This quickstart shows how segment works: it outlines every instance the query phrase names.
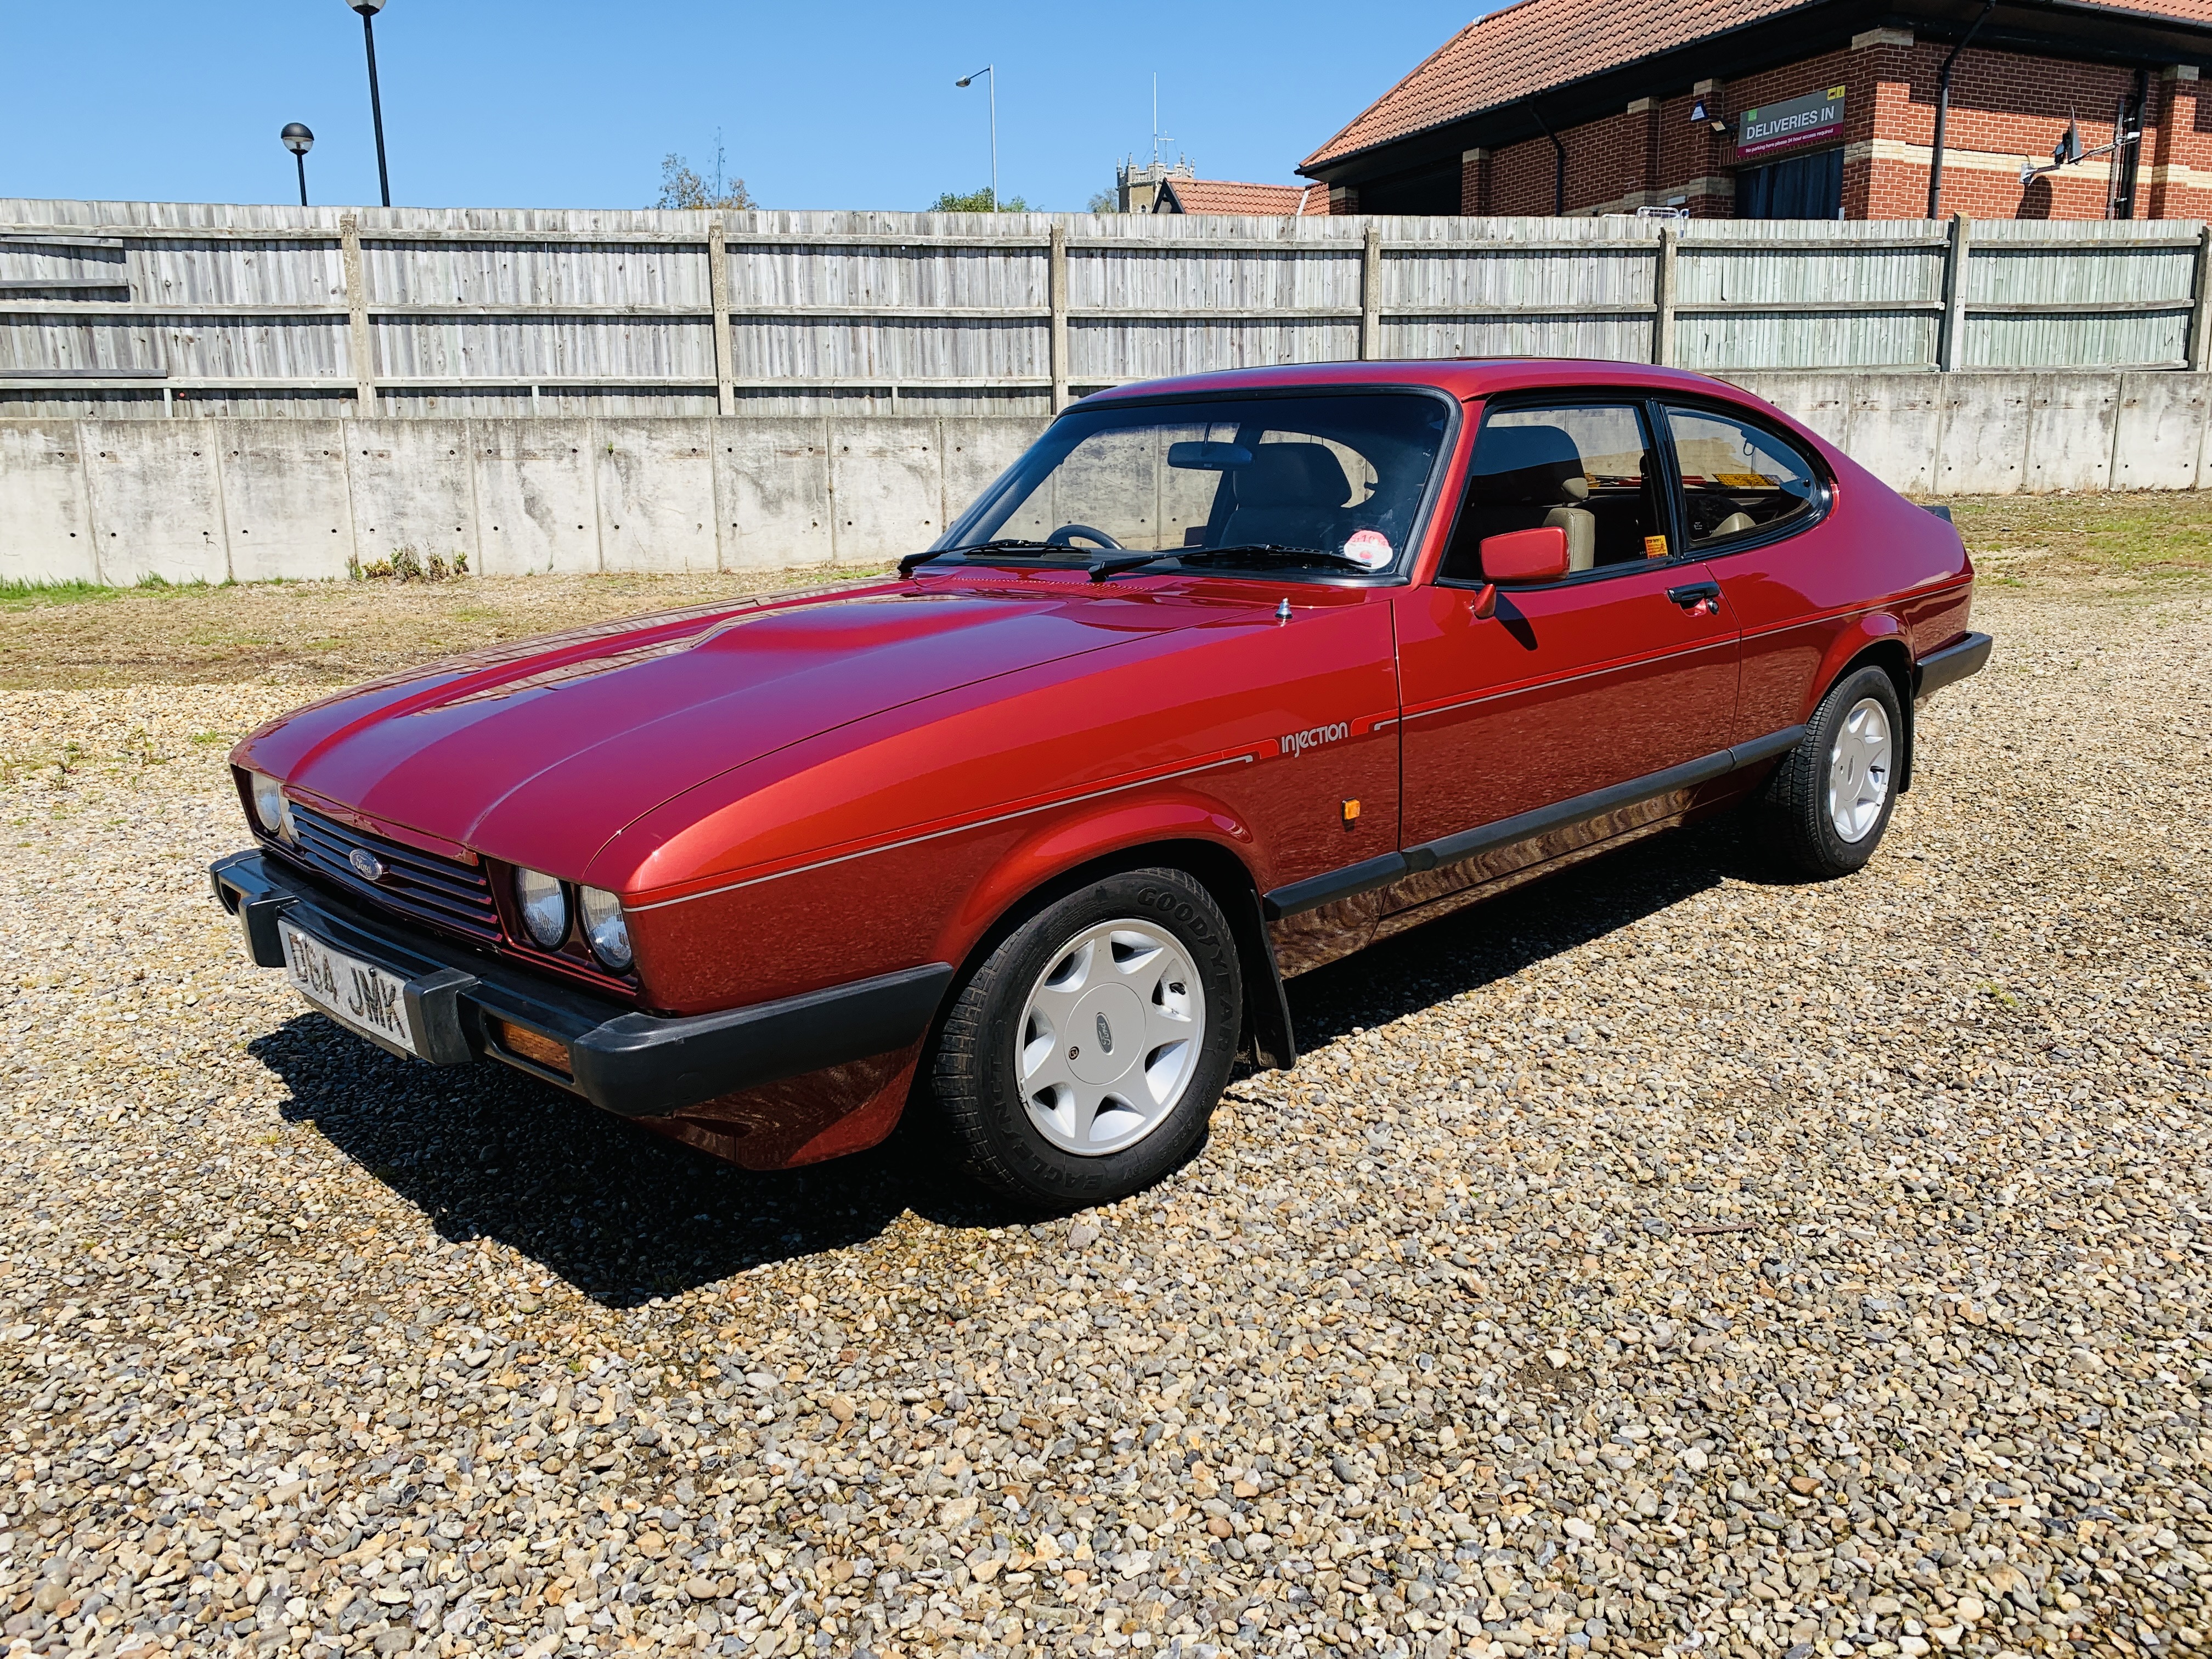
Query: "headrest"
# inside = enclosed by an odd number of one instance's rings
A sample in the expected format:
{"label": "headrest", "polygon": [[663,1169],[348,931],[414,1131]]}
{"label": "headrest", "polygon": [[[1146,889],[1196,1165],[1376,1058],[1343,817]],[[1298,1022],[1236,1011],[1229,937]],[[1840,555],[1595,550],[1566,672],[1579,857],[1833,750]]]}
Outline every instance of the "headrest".
{"label": "headrest", "polygon": [[1483,499],[1494,502],[1520,501],[1556,504],[1564,500],[1581,501],[1588,495],[1584,465],[1575,442],[1566,432],[1553,425],[1492,425],[1482,431],[1474,461],[1472,483]]}
{"label": "headrest", "polygon": [[1243,508],[1338,507],[1347,504],[1352,488],[1341,463],[1332,451],[1319,443],[1280,442],[1255,445],[1251,463],[1234,472],[1237,503]]}

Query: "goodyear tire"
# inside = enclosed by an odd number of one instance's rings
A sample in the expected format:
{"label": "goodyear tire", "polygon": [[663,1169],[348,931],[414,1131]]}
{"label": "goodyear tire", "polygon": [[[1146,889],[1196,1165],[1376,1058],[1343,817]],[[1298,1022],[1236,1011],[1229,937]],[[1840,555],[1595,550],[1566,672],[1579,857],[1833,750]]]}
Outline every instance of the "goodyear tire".
{"label": "goodyear tire", "polygon": [[1104,876],[1045,904],[1011,930],[970,972],[956,994],[936,1042],[931,1070],[935,1092],[969,1170],[979,1181],[1027,1206],[1059,1212],[1113,1200],[1145,1188],[1182,1164],[1202,1141],[1237,1048],[1243,994],[1237,944],[1219,907],[1200,881],[1178,869],[1147,868]]}
{"label": "goodyear tire", "polygon": [[1884,670],[1869,665],[1846,675],[1824,696],[1799,744],[1782,757],[1761,800],[1767,843],[1780,863],[1798,872],[1821,879],[1848,875],[1866,865],[1881,841],[1895,805],[1897,767],[1903,753],[1904,719],[1894,682]]}

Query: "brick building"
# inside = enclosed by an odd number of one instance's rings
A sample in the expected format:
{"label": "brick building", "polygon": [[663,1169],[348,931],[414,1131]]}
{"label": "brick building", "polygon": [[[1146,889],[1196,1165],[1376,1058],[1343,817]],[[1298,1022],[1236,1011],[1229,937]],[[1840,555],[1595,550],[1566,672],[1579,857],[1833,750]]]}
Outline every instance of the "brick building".
{"label": "brick building", "polygon": [[[1297,171],[1327,186],[1331,213],[1589,215],[1670,208],[1698,217],[2212,218],[2212,87],[2198,77],[2212,62],[2212,0],[1936,0],[1892,8],[1862,0],[1523,0],[1471,23],[1310,156]],[[2048,167],[2072,124],[2084,156],[2023,181],[2022,164]],[[1940,204],[1929,199],[1940,154]]]}

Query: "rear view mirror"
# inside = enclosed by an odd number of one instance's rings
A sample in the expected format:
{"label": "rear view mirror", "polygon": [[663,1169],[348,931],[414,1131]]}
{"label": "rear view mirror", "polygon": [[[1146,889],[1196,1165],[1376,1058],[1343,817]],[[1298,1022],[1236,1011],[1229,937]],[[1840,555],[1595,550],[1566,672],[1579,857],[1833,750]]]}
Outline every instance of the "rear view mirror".
{"label": "rear view mirror", "polygon": [[1250,449],[1233,443],[1206,441],[1186,441],[1171,443],[1167,451],[1168,465],[1176,469],[1223,471],[1249,466],[1254,459]]}
{"label": "rear view mirror", "polygon": [[1486,537],[1480,542],[1479,555],[1483,577],[1489,582],[1530,582],[1558,580],[1569,572],[1569,546],[1565,531],[1557,526],[1546,526]]}

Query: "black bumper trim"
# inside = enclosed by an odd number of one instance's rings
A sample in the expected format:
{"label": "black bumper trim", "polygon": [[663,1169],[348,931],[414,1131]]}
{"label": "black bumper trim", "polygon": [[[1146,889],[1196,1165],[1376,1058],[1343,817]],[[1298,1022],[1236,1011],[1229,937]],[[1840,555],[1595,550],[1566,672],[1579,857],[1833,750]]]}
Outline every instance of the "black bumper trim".
{"label": "black bumper trim", "polygon": [[1267,918],[1278,920],[1390,884],[1408,874],[1429,871],[1548,832],[1574,825],[1656,796],[1692,787],[1760,763],[1789,750],[1803,739],[1806,727],[1794,726],[1681,764],[1562,801],[1271,890],[1263,900]]}
{"label": "black bumper trim", "polygon": [[[511,964],[364,912],[307,885],[252,851],[219,860],[210,871],[216,897],[239,919],[250,958],[261,967],[284,967],[277,916],[404,981],[410,1018],[431,1064],[457,1064],[489,1055],[564,1086],[610,1112],[629,1117],[662,1117],[729,1093],[904,1048],[926,1034],[953,975],[951,965],[930,963],[764,1004],[696,1016],[660,1018],[542,978]],[[486,1018],[501,1019],[543,1034],[569,1048],[571,1079],[507,1055],[484,1031]]]}
{"label": "black bumper trim", "polygon": [[1407,855],[1395,851],[1303,881],[1273,889],[1262,896],[1263,915],[1270,921],[1279,920],[1390,884],[1410,872]]}
{"label": "black bumper trim", "polygon": [[1993,649],[1993,638],[1986,634],[1970,633],[1959,641],[1926,655],[1915,665],[1914,692],[1916,701],[1981,671],[1986,665]]}

